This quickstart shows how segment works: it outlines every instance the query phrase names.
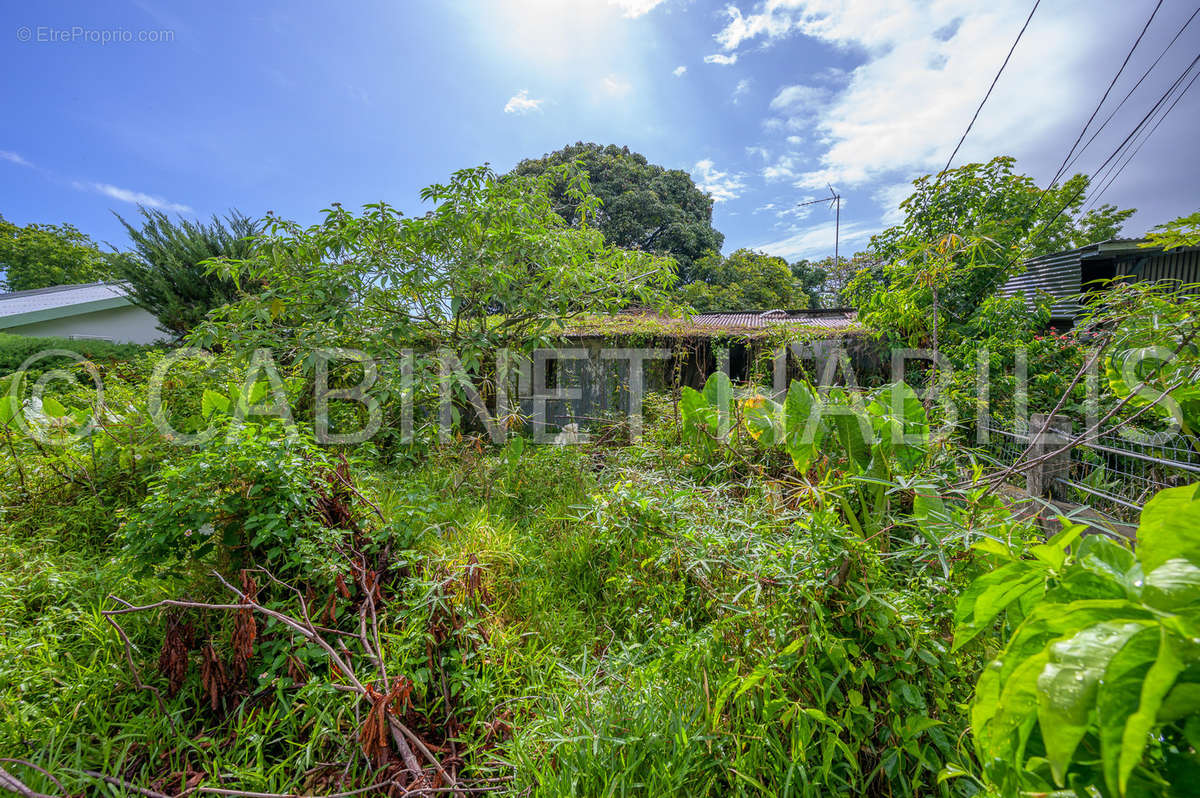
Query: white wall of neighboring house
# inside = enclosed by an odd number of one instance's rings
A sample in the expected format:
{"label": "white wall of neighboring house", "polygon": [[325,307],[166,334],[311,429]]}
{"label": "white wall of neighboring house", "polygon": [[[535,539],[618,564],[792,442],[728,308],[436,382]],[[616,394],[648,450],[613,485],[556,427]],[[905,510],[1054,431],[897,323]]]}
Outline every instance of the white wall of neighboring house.
{"label": "white wall of neighboring house", "polygon": [[166,335],[157,327],[157,320],[153,315],[138,307],[130,305],[124,307],[114,308],[6,328],[0,332],[11,334],[41,337],[56,337],[102,339],[120,343],[148,344],[165,339]]}
{"label": "white wall of neighboring house", "polygon": [[120,343],[149,344],[164,340],[168,336],[158,329],[157,319],[150,313],[133,305],[128,296],[126,287],[121,284],[93,283],[80,285],[67,285],[0,294],[0,333],[45,337],[100,339]]}

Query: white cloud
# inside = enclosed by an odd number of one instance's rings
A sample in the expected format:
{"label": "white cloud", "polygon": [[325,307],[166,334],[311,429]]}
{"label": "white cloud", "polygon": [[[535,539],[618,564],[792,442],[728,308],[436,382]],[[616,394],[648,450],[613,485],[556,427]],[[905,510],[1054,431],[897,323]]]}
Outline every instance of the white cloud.
{"label": "white cloud", "polygon": [[[754,249],[759,250],[788,259],[823,257],[833,255],[835,247],[835,223],[831,221],[804,230],[782,239],[758,245]],[[878,231],[863,223],[843,221],[840,228],[840,250],[848,255],[852,250],[847,247],[848,243],[865,240]]]}
{"label": "white cloud", "polygon": [[704,57],[703,62],[721,65],[731,65],[737,62],[737,55],[735,54],[730,55],[724,54],[712,54]]}
{"label": "white cloud", "polygon": [[544,99],[539,99],[529,98],[527,89],[523,89],[509,99],[504,107],[504,112],[512,114],[525,114],[535,111],[540,111]]}
{"label": "white cloud", "polygon": [[788,155],[783,155],[775,163],[764,168],[762,172],[763,177],[768,181],[772,181],[784,179],[794,179],[796,175],[795,169],[798,165],[795,158]]}
{"label": "white cloud", "polygon": [[755,156],[760,158],[765,161],[769,160],[770,154],[766,148],[761,146],[747,146],[745,149],[746,154],[750,156]]}
{"label": "white cloud", "polygon": [[735,104],[739,103],[742,97],[746,95],[749,91],[751,83],[750,79],[741,79],[736,85],[732,95],[732,99]]}
{"label": "white cloud", "polygon": [[169,201],[163,198],[132,190],[121,188],[107,183],[80,183],[76,182],[74,187],[92,190],[122,202],[141,205],[162,210],[173,211],[180,213],[191,213],[194,209],[184,204]]}
{"label": "white cloud", "polygon": [[677,77],[682,77],[687,71],[687,66],[681,65],[675,68],[672,72],[673,75]]}
{"label": "white cloud", "polygon": [[912,183],[905,181],[884,186],[878,189],[872,194],[872,198],[884,211],[880,222],[885,226],[891,226],[903,222],[904,214],[899,207],[900,203],[911,195],[914,189]]}
{"label": "white cloud", "polygon": [[625,17],[636,18],[645,15],[665,1],[663,0],[609,0],[609,4],[621,8]]}
{"label": "white cloud", "polygon": [[798,109],[802,110],[823,104],[828,97],[828,92],[821,88],[797,84],[783,87],[770,102],[770,108],[779,111]]}
{"label": "white cloud", "polygon": [[695,164],[692,170],[692,175],[700,189],[712,195],[715,202],[719,202],[736,199],[746,187],[743,176],[738,173],[730,173],[717,170],[711,159],[703,159]]}
{"label": "white cloud", "polygon": [[[745,12],[730,5],[724,27],[714,37],[727,55],[737,57],[740,46],[767,46],[787,36],[803,35],[843,51],[862,54],[863,62],[847,75],[830,75],[837,85],[837,93],[802,85],[784,87],[771,103],[778,116],[764,121],[764,129],[782,134],[814,128],[811,138],[823,144],[815,169],[798,177],[797,187],[825,188],[826,182],[848,187],[877,182],[893,183],[941,168],[1004,58],[1029,9],[1020,3],[980,4],[974,0],[938,0],[881,4],[873,0],[762,0]],[[1102,87],[1096,84],[1104,49],[1097,45],[1112,22],[1082,0],[1066,0],[1055,12],[1034,19],[958,158],[958,163],[998,154],[1032,152],[1080,120]],[[1124,19],[1134,13],[1119,5],[1113,11]]]}
{"label": "white cloud", "polygon": [[3,150],[0,150],[0,160],[5,160],[20,166],[27,166],[32,167],[33,165],[19,154],[15,152]]}
{"label": "white cloud", "polygon": [[614,97],[620,98],[629,94],[632,89],[632,84],[623,78],[615,74],[610,74],[603,79],[601,84],[604,92]]}
{"label": "white cloud", "polygon": [[786,139],[787,143],[795,146],[799,146],[803,141],[800,136],[793,135],[789,135]]}

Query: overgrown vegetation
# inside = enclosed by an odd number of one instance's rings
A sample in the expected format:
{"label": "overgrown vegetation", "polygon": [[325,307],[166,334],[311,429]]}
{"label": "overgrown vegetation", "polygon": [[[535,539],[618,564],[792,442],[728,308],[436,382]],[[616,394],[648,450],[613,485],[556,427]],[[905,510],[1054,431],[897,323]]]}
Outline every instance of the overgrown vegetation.
{"label": "overgrown vegetation", "polygon": [[[202,263],[205,274],[255,289],[209,310],[180,350],[97,350],[106,392],[98,403],[84,363],[47,381],[7,376],[0,409],[0,787],[35,795],[363,794],[950,796],[1041,794],[1142,797],[1187,794],[1197,765],[1196,597],[1200,594],[1200,492],[1194,484],[1162,492],[1144,511],[1137,552],[1066,522],[1054,539],[997,487],[1005,478],[962,442],[954,410],[977,399],[956,372],[974,335],[988,336],[1004,373],[1022,344],[1054,372],[1029,401],[1072,410],[1085,359],[1107,370],[1106,418],[1179,423],[1194,435],[1196,301],[1169,290],[1119,287],[1084,320],[1088,339],[1046,334],[1023,304],[982,295],[972,280],[994,238],[950,231],[914,245],[888,267],[906,286],[872,331],[947,352],[946,391],[936,392],[938,372],[867,389],[794,380],[773,397],[756,362],[745,385],[718,372],[701,384],[649,395],[640,438],[627,418],[595,419],[587,444],[548,447],[531,444],[528,407],[505,401],[529,355],[577,323],[647,342],[696,332],[643,316],[608,317],[632,305],[669,308],[677,272],[668,257],[615,247],[592,223],[599,207],[585,174],[571,164],[505,177],[478,167],[424,191],[431,213],[411,218],[382,203],[354,213],[336,206],[309,228],[271,216],[247,252]],[[368,428],[374,418],[381,430],[355,444],[322,433]],[[492,426],[473,418],[472,403],[497,416]],[[928,324],[903,305],[933,307]],[[565,197],[578,217],[555,212]]]}

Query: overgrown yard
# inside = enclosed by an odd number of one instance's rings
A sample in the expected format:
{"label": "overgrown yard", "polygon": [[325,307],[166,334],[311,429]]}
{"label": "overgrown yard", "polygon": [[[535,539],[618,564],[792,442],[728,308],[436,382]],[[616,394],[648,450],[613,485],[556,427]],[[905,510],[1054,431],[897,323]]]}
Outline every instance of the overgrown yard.
{"label": "overgrown yard", "polygon": [[[400,719],[454,776],[469,784],[545,794],[828,794],[929,794],[946,763],[958,762],[974,659],[949,656],[954,586],[918,552],[883,553],[793,487],[732,465],[705,461],[676,443],[668,418],[638,446],[513,447],[485,453],[467,441],[410,468],[356,460],[337,470],[349,483],[319,481],[335,472],[311,462],[300,465],[355,532],[335,548],[280,553],[276,570],[296,569],[312,555],[300,583],[314,623],[360,678],[384,689],[367,649],[380,651]],[[181,571],[151,568],[126,546],[139,497],[118,470],[92,486],[74,486],[9,512],[3,554],[3,754],[46,768],[73,790],[100,790],[83,772],[96,771],[170,794],[199,783],[275,792],[409,781],[389,739],[367,741],[369,704],[342,690],[350,679],[331,668],[327,653],[278,621],[259,615],[249,636],[243,611],[167,608],[109,617],[129,634],[135,672],[103,611],[179,598],[238,603],[199,563]],[[302,619],[298,597],[263,571],[240,571],[263,605]],[[209,483],[195,483],[195,497],[228,493],[237,480],[214,465]],[[251,468],[295,466],[289,449],[266,443]],[[46,789],[54,783],[30,767],[27,782]],[[204,532],[180,529],[185,541]],[[320,540],[324,517],[310,531]]]}
{"label": "overgrown yard", "polygon": [[[548,395],[504,368],[554,344],[573,320],[647,307],[670,311],[677,264],[642,248],[618,249],[587,222],[600,206],[583,172],[565,165],[535,177],[468,168],[422,193],[436,208],[412,219],[381,202],[355,214],[335,205],[311,228],[269,215],[244,251],[211,260],[213,229],[160,227],[174,268],[232,284],[234,298],[198,312],[183,345],[144,350],[100,347],[74,365],[60,352],[0,381],[0,788],[25,796],[567,795],[1180,796],[1200,786],[1200,487],[1180,481],[1150,497],[1140,515],[1136,549],[1061,518],[1055,537],[1013,514],[995,490],[1007,477],[1054,455],[1019,456],[1010,469],[992,469],[971,441],[972,418],[1020,420],[1029,408],[1072,415],[1109,433],[1169,433],[1174,444],[1200,450],[1200,292],[1147,282],[1113,286],[1091,300],[1070,334],[1045,334],[1048,309],[994,294],[1012,265],[987,235],[961,236],[954,218],[931,240],[917,216],[876,243],[889,246],[848,285],[876,342],[923,347],[933,365],[866,383],[768,385],[757,358],[736,386],[724,372],[647,397],[639,437],[633,355],[619,345],[629,401],[617,417],[562,431],[564,445],[536,445]],[[1018,206],[1035,197],[1001,158],[987,172]],[[974,220],[976,164],[954,177],[962,219]],[[29,339],[3,337],[9,359],[28,364]],[[578,203],[578,219],[560,217],[554,196]],[[1031,352],[1042,371],[1018,377]]]}

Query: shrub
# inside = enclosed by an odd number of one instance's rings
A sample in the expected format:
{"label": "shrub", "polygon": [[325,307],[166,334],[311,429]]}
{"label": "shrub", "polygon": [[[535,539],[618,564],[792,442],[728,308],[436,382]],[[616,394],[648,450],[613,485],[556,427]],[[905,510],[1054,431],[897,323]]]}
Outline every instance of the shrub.
{"label": "shrub", "polygon": [[323,551],[344,539],[353,518],[332,519],[321,512],[320,504],[328,499],[334,463],[312,440],[277,419],[243,423],[231,419],[215,427],[218,433],[198,449],[186,450],[165,464],[151,481],[149,495],[123,526],[125,539],[134,557],[147,566],[172,564],[209,559],[224,567],[265,566],[288,578],[328,571]]}
{"label": "shrub", "polygon": [[1200,643],[1195,624],[1200,607],[1200,486],[1192,485],[1161,491],[1142,511],[1136,555],[1126,546],[1095,534],[1075,544],[1084,527],[1072,524],[1049,542],[1032,547],[1029,558],[1020,558],[997,544],[990,547],[1002,560],[995,569],[982,575],[962,594],[956,614],[956,648],[991,630],[1005,616],[1009,630],[1001,651],[980,676],[970,713],[975,743],[986,777],[1007,795],[1042,793],[1065,787],[1075,795],[1130,796],[1188,795],[1187,782],[1194,782],[1200,724]]}
{"label": "shrub", "polygon": [[[18,370],[32,356],[45,350],[60,349],[75,352],[98,365],[103,372],[104,366],[135,361],[152,348],[143,345],[116,343],[101,340],[48,337],[33,337],[0,333],[0,376],[8,375]],[[41,359],[32,365],[26,373],[27,379],[36,379],[46,372],[54,369],[72,366],[76,362],[66,356],[55,356]]]}

